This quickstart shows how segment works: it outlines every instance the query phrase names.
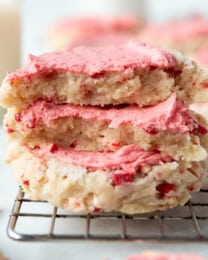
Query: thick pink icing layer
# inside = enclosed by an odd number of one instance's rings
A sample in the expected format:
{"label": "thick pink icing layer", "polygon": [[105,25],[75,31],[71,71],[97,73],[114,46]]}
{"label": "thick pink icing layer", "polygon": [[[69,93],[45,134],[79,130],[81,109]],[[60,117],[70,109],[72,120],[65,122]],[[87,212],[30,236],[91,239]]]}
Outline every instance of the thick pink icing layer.
{"label": "thick pink icing layer", "polygon": [[194,120],[190,114],[188,108],[176,100],[176,95],[172,94],[170,98],[165,101],[153,106],[146,108],[140,108],[137,106],[130,106],[122,108],[104,108],[89,106],[77,106],[69,104],[63,105],[58,105],[44,101],[39,101],[25,110],[21,114],[21,120],[23,124],[30,128],[34,128],[41,122],[47,123],[58,118],[71,117],[77,117],[89,120],[95,120],[108,122],[110,128],[116,128],[123,124],[130,124],[142,128],[148,132],[167,131],[184,133],[194,129],[195,124]]}
{"label": "thick pink icing layer", "polygon": [[141,166],[148,165],[150,166],[164,164],[162,163],[171,161],[171,158],[163,155],[156,151],[147,151],[141,150],[137,145],[131,144],[133,145],[124,146],[115,152],[101,152],[81,151],[77,151],[71,148],[58,147],[54,145],[49,145],[45,147],[39,148],[38,153],[41,158],[55,158],[65,163],[82,166],[83,167],[96,169],[109,170],[122,170],[126,172],[134,174],[138,171]]}
{"label": "thick pink icing layer", "polygon": [[137,41],[130,41],[124,45],[116,46],[94,47],[79,47],[65,51],[48,53],[38,56],[31,55],[29,60],[24,67],[16,72],[8,74],[7,79],[10,81],[20,79],[36,77],[43,75],[46,75],[58,72],[66,72],[83,73],[92,76],[109,72],[126,72],[149,67],[168,68],[173,68],[176,64],[175,58],[168,52],[147,46]]}
{"label": "thick pink icing layer", "polygon": [[208,20],[204,18],[199,17],[195,17],[186,20],[180,21],[176,21],[168,23],[162,24],[157,24],[149,25],[144,31],[141,35],[141,39],[145,41],[145,39],[148,43],[152,42],[151,39],[153,40],[158,39],[165,39],[168,41],[181,41],[185,40],[194,39],[195,37],[208,36]]}

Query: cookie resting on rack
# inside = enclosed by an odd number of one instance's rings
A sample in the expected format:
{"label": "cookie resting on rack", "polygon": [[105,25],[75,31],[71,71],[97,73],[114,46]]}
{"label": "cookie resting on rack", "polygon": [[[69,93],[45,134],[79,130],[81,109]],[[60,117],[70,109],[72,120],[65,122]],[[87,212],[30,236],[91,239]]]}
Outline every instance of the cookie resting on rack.
{"label": "cookie resting on rack", "polygon": [[32,149],[27,147],[11,145],[7,160],[11,162],[17,182],[20,184],[28,197],[33,200],[44,200],[49,201],[52,205],[66,209],[72,212],[83,213],[104,211],[105,212],[116,211],[131,214],[148,212],[158,210],[165,210],[179,205],[183,205],[190,197],[192,192],[200,189],[205,173],[203,165],[197,162],[191,162],[176,161],[171,158],[156,151],[145,151],[133,144],[132,145],[124,146],[115,152],[105,152],[77,151],[72,148],[64,148],[53,145],[49,145]]}

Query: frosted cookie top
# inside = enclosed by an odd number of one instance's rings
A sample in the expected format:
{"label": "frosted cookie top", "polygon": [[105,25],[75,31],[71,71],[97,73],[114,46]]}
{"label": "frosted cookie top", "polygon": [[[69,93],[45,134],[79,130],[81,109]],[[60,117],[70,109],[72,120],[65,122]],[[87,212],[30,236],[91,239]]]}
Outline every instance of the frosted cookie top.
{"label": "frosted cookie top", "polygon": [[81,151],[77,151],[73,148],[65,147],[59,147],[52,144],[47,146],[37,148],[40,158],[56,158],[63,162],[88,168],[95,169],[108,169],[106,170],[114,169],[126,171],[129,173],[134,174],[141,167],[146,165],[151,166],[163,164],[165,162],[169,162],[172,160],[171,157],[163,155],[157,151],[145,151],[141,149],[135,144],[124,146],[115,152],[101,152]]}
{"label": "frosted cookie top", "polygon": [[118,46],[94,47],[80,47],[64,51],[47,53],[39,56],[33,56],[31,55],[26,65],[21,69],[16,72],[8,74],[7,78],[9,81],[40,76],[45,74],[59,72],[69,72],[87,74],[93,77],[97,77],[97,75],[106,73],[107,72],[128,72],[137,69],[142,69],[151,67],[160,68],[173,68],[176,64],[174,56],[166,51],[157,49],[135,41],[130,41],[124,45]]}
{"label": "frosted cookie top", "polygon": [[53,120],[60,119],[58,118],[77,117],[89,120],[95,120],[108,122],[110,128],[117,128],[121,125],[130,124],[142,128],[147,132],[160,131],[166,131],[184,133],[191,131],[197,126],[196,122],[189,112],[188,107],[184,106],[179,102],[176,101],[176,96],[174,93],[170,98],[154,106],[146,108],[140,108],[137,106],[130,106],[122,108],[112,108],[104,109],[99,107],[85,106],[75,106],[70,104],[58,105],[44,101],[38,101],[21,112],[19,122],[20,120],[29,128],[35,128],[39,123],[43,122],[48,123]]}
{"label": "frosted cookie top", "polygon": [[148,42],[155,39],[157,41],[162,38],[162,39],[166,39],[170,41],[174,41],[176,42],[178,41],[189,40],[192,38],[206,36],[208,37],[208,20],[204,18],[200,17],[196,17],[185,20],[171,22],[163,24],[156,24],[150,25],[146,27],[141,35],[141,39]]}
{"label": "frosted cookie top", "polygon": [[207,86],[208,80],[208,76],[207,72],[202,70],[195,62],[175,51],[171,52],[151,47],[137,41],[130,41],[123,45],[99,47],[83,47],[73,48],[65,51],[45,53],[39,56],[30,56],[30,58],[23,68],[6,76],[0,89],[0,104],[5,107],[9,107],[14,106],[19,109],[24,108],[38,100],[44,100],[58,104],[90,105],[97,106],[129,104],[136,104],[142,107],[153,105],[165,100],[170,97],[172,93],[176,93],[178,99],[187,104],[208,101],[208,91]]}

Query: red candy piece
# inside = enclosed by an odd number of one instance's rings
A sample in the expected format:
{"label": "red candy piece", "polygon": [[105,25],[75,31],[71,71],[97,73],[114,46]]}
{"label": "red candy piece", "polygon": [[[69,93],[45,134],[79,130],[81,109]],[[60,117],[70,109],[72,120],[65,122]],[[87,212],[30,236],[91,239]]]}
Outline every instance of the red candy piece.
{"label": "red candy piece", "polygon": [[95,73],[90,76],[94,79],[98,79],[104,76],[104,72],[97,72],[99,73]]}
{"label": "red candy piece", "polygon": [[135,176],[130,173],[123,173],[121,174],[113,174],[111,178],[112,178],[112,184],[115,186],[122,185],[120,184],[126,183],[133,182],[134,177]]}
{"label": "red candy piece", "polygon": [[24,180],[22,181],[23,185],[28,186],[29,186],[30,182],[29,184],[29,180]]}
{"label": "red candy piece", "polygon": [[146,132],[152,135],[154,135],[158,133],[159,132],[155,129],[154,128],[150,129],[145,129]]}
{"label": "red candy piece", "polygon": [[205,88],[208,88],[208,83],[204,83],[201,85]]}
{"label": "red candy piece", "polygon": [[50,152],[53,153],[54,153],[58,150],[58,146],[55,144],[53,144],[50,149]]}
{"label": "red candy piece", "polygon": [[16,113],[14,117],[16,121],[17,122],[21,122],[21,114],[20,113]]}
{"label": "red candy piece", "polygon": [[180,173],[183,174],[187,171],[183,168],[180,168]]}
{"label": "red candy piece", "polygon": [[119,142],[115,142],[110,145],[117,147],[118,147],[122,144]]}
{"label": "red candy piece", "polygon": [[202,125],[198,125],[197,131],[202,134],[207,134],[208,132],[208,130],[203,126]]}
{"label": "red candy piece", "polygon": [[75,148],[78,144],[79,143],[75,140],[76,141],[73,141],[70,145],[71,148]]}
{"label": "red candy piece", "polygon": [[187,187],[189,191],[194,191],[195,190],[195,186],[194,185],[190,185]]}
{"label": "red candy piece", "polygon": [[11,128],[10,128],[8,124],[5,125],[6,129],[6,132],[10,134],[11,133],[15,132],[15,130]]}
{"label": "red candy piece", "polygon": [[156,188],[156,190],[162,195],[168,194],[168,193],[172,191],[176,191],[176,186],[173,184],[167,183],[169,182],[165,182],[161,184],[159,184]]}
{"label": "red candy piece", "polygon": [[101,208],[99,208],[95,207],[93,212],[95,213],[99,213],[101,210]]}

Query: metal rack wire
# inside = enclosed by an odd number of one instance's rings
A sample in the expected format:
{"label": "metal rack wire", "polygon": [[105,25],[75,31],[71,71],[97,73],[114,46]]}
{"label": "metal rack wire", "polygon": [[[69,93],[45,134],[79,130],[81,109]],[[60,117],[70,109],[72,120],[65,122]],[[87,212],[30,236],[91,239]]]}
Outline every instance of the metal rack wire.
{"label": "metal rack wire", "polygon": [[9,237],[18,241],[38,241],[63,239],[76,240],[76,239],[83,240],[123,240],[152,241],[208,241],[208,189],[205,189],[193,195],[192,199],[184,206],[162,212],[156,212],[149,214],[135,215],[131,216],[119,213],[98,213],[83,215],[79,215],[71,214],[60,209],[50,206],[47,202],[37,201],[33,201],[26,199],[24,194],[20,188],[14,203],[9,220],[7,231]]}

